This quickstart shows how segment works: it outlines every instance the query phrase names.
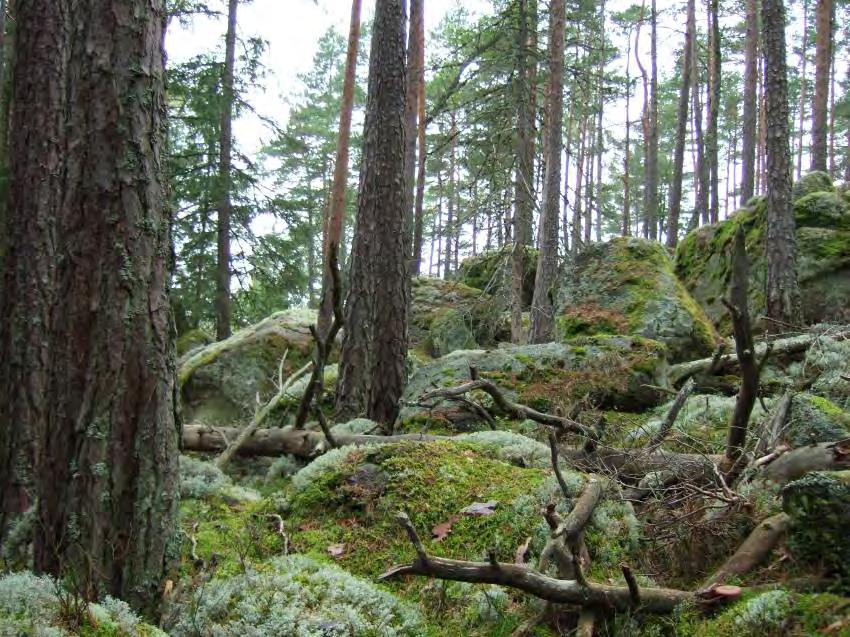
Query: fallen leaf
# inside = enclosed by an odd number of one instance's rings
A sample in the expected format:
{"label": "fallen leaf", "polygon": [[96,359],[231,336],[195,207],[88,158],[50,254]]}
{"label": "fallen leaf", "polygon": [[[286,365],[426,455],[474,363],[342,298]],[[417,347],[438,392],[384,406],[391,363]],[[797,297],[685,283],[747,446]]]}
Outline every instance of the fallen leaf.
{"label": "fallen leaf", "polygon": [[461,514],[487,516],[492,515],[498,502],[494,500],[492,500],[485,503],[475,502],[461,510]]}
{"label": "fallen leaf", "polygon": [[345,545],[340,543],[341,544],[333,544],[329,545],[327,549],[329,554],[333,557],[337,558],[341,557],[344,553]]}
{"label": "fallen leaf", "polygon": [[453,516],[449,520],[433,527],[432,532],[432,539],[439,542],[446,538],[446,537],[451,530],[452,525],[459,520],[459,516]]}

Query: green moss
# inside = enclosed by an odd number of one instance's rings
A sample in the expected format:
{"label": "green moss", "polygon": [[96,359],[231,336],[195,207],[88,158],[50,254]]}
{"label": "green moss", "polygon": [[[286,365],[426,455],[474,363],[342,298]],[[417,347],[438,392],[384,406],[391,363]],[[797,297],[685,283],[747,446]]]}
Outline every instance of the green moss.
{"label": "green moss", "polygon": [[176,355],[180,357],[192,350],[212,343],[214,340],[204,329],[194,329],[179,336],[176,343]]}
{"label": "green moss", "polygon": [[795,220],[800,227],[818,227],[834,229],[850,230],[850,215],[846,201],[839,194],[832,192],[812,192],[794,202]]}
{"label": "green moss", "polygon": [[[508,298],[510,294],[512,259],[512,246],[506,246],[498,250],[485,251],[475,256],[464,259],[461,263],[458,270],[454,275],[454,279],[466,285],[488,292],[491,296]],[[523,275],[523,307],[529,308],[532,300],[538,256],[538,251],[531,247],[525,247]]]}
{"label": "green moss", "polygon": [[835,191],[831,179],[827,173],[820,171],[813,171],[801,176],[793,185],[792,190],[792,201],[795,203],[810,194],[820,192],[831,193]]}

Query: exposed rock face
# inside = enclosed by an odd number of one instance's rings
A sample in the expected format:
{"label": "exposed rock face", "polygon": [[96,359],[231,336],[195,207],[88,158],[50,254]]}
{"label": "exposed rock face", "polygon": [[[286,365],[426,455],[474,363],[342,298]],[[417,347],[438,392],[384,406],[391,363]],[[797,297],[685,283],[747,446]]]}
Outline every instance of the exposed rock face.
{"label": "exposed rock face", "polygon": [[[797,227],[798,255],[798,270],[804,318],[809,323],[824,321],[847,322],[850,318],[850,205],[846,194],[836,192],[825,173],[813,173],[802,178],[794,187],[794,204]],[[724,333],[731,331],[728,315],[721,301],[729,285],[732,241],[739,226],[745,233],[747,251],[751,267],[751,277],[749,289],[750,315],[755,318],[765,313],[764,289],[766,273],[765,249],[766,235],[766,200],[755,197],[748,206],[724,221],[692,231],[679,245],[676,255],[676,272],[691,293],[704,308],[713,322]]]}
{"label": "exposed rock face", "polygon": [[[456,280],[468,286],[482,290],[501,301],[503,305],[509,301],[511,288],[512,246],[506,246],[497,250],[489,250],[463,260],[454,276]],[[526,309],[530,307],[534,288],[538,255],[538,250],[526,246],[525,252],[523,279],[523,305]]]}
{"label": "exposed rock face", "polygon": [[633,334],[664,343],[672,361],[680,361],[709,355],[715,346],[717,336],[706,315],[675,276],[672,261],[661,244],[634,237],[619,237],[608,242],[591,245],[577,257],[569,273],[563,280],[557,306],[556,330],[559,339],[569,339],[578,335],[607,334]]}
{"label": "exposed rock face", "polygon": [[467,349],[479,347],[478,339],[486,336],[486,327],[491,298],[480,290],[455,282],[417,276],[412,283],[412,299],[409,326],[410,347],[434,357],[439,357],[457,349]]}
{"label": "exposed rock face", "polygon": [[[404,427],[417,432],[423,423],[462,431],[471,426],[483,424],[483,419],[467,404],[439,400],[430,407],[415,404],[421,395],[433,389],[457,385],[469,379],[469,366],[474,364],[480,376],[491,380],[504,389],[505,394],[518,402],[552,413],[556,408],[567,409],[575,402],[585,397],[598,406],[629,411],[644,408],[658,403],[658,392],[647,386],[660,384],[666,367],[664,346],[658,342],[638,337],[596,335],[574,339],[570,344],[553,343],[517,346],[509,345],[493,350],[456,351],[418,369],[410,379],[403,398],[404,402],[400,417]],[[489,407],[491,399],[487,396],[475,394],[474,399]]]}

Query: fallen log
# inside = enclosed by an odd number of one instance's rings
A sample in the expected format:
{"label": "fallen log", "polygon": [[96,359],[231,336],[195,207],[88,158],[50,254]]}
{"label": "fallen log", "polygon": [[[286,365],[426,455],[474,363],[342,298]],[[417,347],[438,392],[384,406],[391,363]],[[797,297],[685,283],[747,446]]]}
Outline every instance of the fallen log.
{"label": "fallen log", "polygon": [[[670,367],[667,376],[670,386],[677,386],[686,378],[693,375],[711,370],[716,374],[728,369],[738,364],[738,355],[730,353],[722,356],[695,360],[677,364]],[[805,352],[818,338],[827,337],[838,341],[850,338],[850,327],[844,326],[830,332],[809,333],[772,341],[772,356],[779,356]],[[756,358],[762,358],[768,346],[764,341],[755,345]]]}
{"label": "fallen log", "polygon": [[813,471],[834,471],[850,469],[850,441],[821,443],[793,449],[783,454],[765,467],[761,479],[781,485],[787,484]]}

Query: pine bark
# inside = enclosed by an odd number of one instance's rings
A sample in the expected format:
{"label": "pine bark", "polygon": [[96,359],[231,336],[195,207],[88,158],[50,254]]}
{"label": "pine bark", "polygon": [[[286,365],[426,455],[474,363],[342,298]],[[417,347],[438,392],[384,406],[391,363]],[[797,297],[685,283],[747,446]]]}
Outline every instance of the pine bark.
{"label": "pine bark", "polygon": [[698,183],[696,191],[696,203],[689,229],[697,228],[700,223],[708,223],[708,217],[710,169],[707,161],[706,154],[705,133],[703,125],[703,105],[701,97],[701,87],[695,16],[694,17],[694,30],[691,37],[692,89],[695,144],[694,148],[696,156],[695,167],[695,176]]}
{"label": "pine bark", "polygon": [[659,184],[658,167],[658,89],[657,52],[657,27],[658,15],[656,5],[656,0],[651,1],[651,63],[650,86],[649,139],[647,146],[646,165],[646,216],[649,229],[649,239],[658,240],[658,188]]}
{"label": "pine bark", "polygon": [[756,100],[757,88],[758,48],[759,35],[758,28],[758,7],[757,0],[746,0],[745,70],[744,83],[744,99],[742,121],[742,167],[740,205],[744,205],[754,196],[756,135],[757,133],[757,104]]}
{"label": "pine bark", "polygon": [[709,0],[709,114],[708,131],[706,137],[706,158],[709,166],[710,184],[709,222],[713,224],[719,222],[719,164],[718,141],[718,125],[720,104],[721,60],[721,35],[719,21],[719,0]]}
{"label": "pine bark", "polygon": [[365,405],[366,416],[389,427],[397,416],[404,383],[407,352],[408,272],[405,250],[405,196],[404,173],[405,131],[405,17],[403,0],[377,0],[372,35],[364,136],[363,165],[358,200],[358,211],[352,253],[353,257],[345,321],[346,328],[341,355],[337,397],[337,411],[359,414]]}
{"label": "pine bark", "polygon": [[49,359],[48,339],[54,288],[54,243],[53,218],[62,201],[61,181],[65,144],[65,89],[68,42],[68,0],[33,0],[18,7],[11,104],[9,213],[4,230],[10,246],[3,268],[3,293],[0,297],[0,401],[0,545],[12,518],[22,513],[33,503],[37,448],[36,443],[41,434],[47,406],[45,394]]}
{"label": "pine bark", "polygon": [[219,164],[217,208],[218,215],[217,226],[216,336],[219,341],[227,338],[232,334],[231,297],[230,291],[231,281],[231,220],[232,208],[231,193],[232,171],[232,124],[234,101],[234,73],[238,0],[228,0],[228,24],[225,39],[225,64],[222,79],[222,102],[219,147],[220,153]]}
{"label": "pine bark", "polygon": [[[415,17],[417,25],[415,36],[419,40],[420,58],[417,81],[418,87],[418,124],[417,129],[418,147],[416,184],[414,210],[413,270],[413,276],[419,275],[421,268],[421,256],[423,240],[423,231],[424,219],[423,212],[426,171],[426,103],[424,73],[424,20],[422,16]],[[424,12],[424,0],[420,0],[419,4],[421,8],[420,12]]]}
{"label": "pine bark", "polygon": [[450,117],[449,140],[449,164],[447,206],[447,217],[444,230],[445,240],[445,249],[443,275],[446,280],[453,269],[454,259],[454,249],[455,245],[454,238],[457,232],[456,209],[455,203],[456,199],[456,144],[457,134],[455,109],[451,110]]}
{"label": "pine bark", "polygon": [[424,29],[423,0],[410,0],[410,15],[407,52],[405,117],[405,193],[406,197],[405,208],[406,221],[405,236],[409,246],[407,250],[411,276],[415,276],[418,272],[419,255],[414,251],[415,215],[414,206],[415,202],[417,145],[419,108],[420,77],[423,64],[423,52],[419,47],[425,43],[418,36],[419,31]]}
{"label": "pine bark", "polygon": [[168,294],[169,217],[162,171],[165,110],[163,61],[164,9],[161,0],[89,0],[72,6],[65,111],[67,144],[62,164],[61,205],[54,209],[56,229],[56,298],[50,318],[50,362],[36,483],[39,497],[34,545],[35,570],[65,577],[84,595],[95,600],[106,594],[121,598],[137,610],[152,612],[161,596],[164,573],[177,548],[178,431],[175,410],[174,334]]}
{"label": "pine bark", "polygon": [[817,0],[815,11],[816,32],[815,39],[815,89],[812,110],[812,130],[811,171],[827,171],[827,125],[829,85],[829,73],[832,43],[831,0]]}
{"label": "pine bark", "polygon": [[565,0],[552,0],[550,7],[549,42],[549,72],[546,109],[548,129],[543,130],[547,140],[545,147],[548,153],[545,164],[545,175],[543,187],[543,208],[541,216],[540,245],[532,305],[530,341],[534,343],[551,341],[554,324],[554,302],[558,265],[558,225],[560,208],[561,160],[563,145],[563,92],[564,70],[564,43],[566,19]]}
{"label": "pine bark", "polygon": [[804,0],[802,4],[803,16],[801,46],[801,75],[799,95],[797,139],[796,164],[796,175],[798,179],[802,173],[802,163],[804,130],[806,113],[807,97],[807,87],[808,83],[807,68],[808,59],[809,5],[808,0]]}
{"label": "pine bark", "polygon": [[688,0],[687,7],[687,22],[682,60],[682,72],[677,117],[676,137],[673,162],[673,174],[669,194],[667,234],[667,247],[675,247],[677,242],[682,192],[682,184],[686,133],[687,127],[689,94],[691,81],[693,46],[693,37],[695,30],[695,0]]}
{"label": "pine bark", "polygon": [[779,331],[798,323],[800,304],[797,275],[795,221],[791,199],[791,173],[789,139],[788,89],[785,36],[785,8],[782,0],[762,0],[762,36],[765,64],[765,92],[767,131],[766,149],[768,228],[766,253],[768,266],[766,304],[770,330]]}
{"label": "pine bark", "polygon": [[349,162],[350,133],[352,120],[357,61],[360,36],[360,20],[362,0],[352,0],[340,117],[330,201],[328,212],[323,224],[323,276],[322,295],[317,324],[320,335],[326,335],[333,319],[333,293],[334,279],[331,268],[332,259],[339,258],[338,252],[342,243]]}

